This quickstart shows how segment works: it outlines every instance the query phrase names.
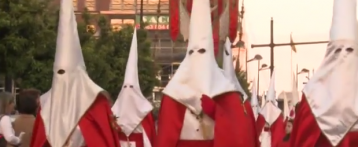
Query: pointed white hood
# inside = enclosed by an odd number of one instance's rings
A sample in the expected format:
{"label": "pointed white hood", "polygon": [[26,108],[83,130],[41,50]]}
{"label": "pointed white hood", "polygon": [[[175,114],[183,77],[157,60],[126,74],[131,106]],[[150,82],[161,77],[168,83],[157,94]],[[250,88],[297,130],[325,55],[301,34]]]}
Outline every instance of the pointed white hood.
{"label": "pointed white hood", "polygon": [[151,104],[143,95],[141,91],[139,82],[138,73],[138,59],[137,42],[137,38],[136,31],[134,31],[133,36],[130,52],[126,67],[125,77],[122,88],[112,108],[112,112],[118,117],[117,122],[124,134],[128,136],[137,128],[148,113],[150,113],[153,108]]}
{"label": "pointed white hood", "polygon": [[42,109],[49,98],[50,100],[51,94],[51,88],[50,90],[40,96],[40,105]]}
{"label": "pointed white hood", "polygon": [[328,44],[326,54],[320,67],[306,85],[303,91],[310,106],[312,112],[316,119],[318,125],[323,133],[334,147],[339,143],[350,129],[358,131],[358,127],[356,124],[358,117],[358,94],[357,90],[358,84],[358,60],[357,29],[357,16],[356,14],[357,0],[334,0],[333,15],[330,33],[330,43]]}
{"label": "pointed white hood", "polygon": [[260,113],[262,114],[268,124],[271,125],[274,123],[281,113],[281,110],[275,105],[276,103],[275,85],[275,73],[273,70],[273,72],[270,83],[269,89],[267,95],[265,104],[263,108],[262,108]]}
{"label": "pointed white hood", "polygon": [[288,103],[288,99],[286,95],[286,93],[285,93],[283,98],[284,104],[283,112],[284,120],[285,121],[287,117],[290,117],[290,108]]}
{"label": "pointed white hood", "polygon": [[266,96],[264,91],[261,97],[261,106],[259,107],[263,108],[266,102]]}
{"label": "pointed white hood", "polygon": [[256,86],[256,81],[254,78],[251,92],[252,93],[251,100],[251,106],[254,114],[255,120],[257,120],[258,114],[260,111],[260,105],[258,103],[257,93]]}
{"label": "pointed white hood", "polygon": [[297,86],[297,78],[295,73],[291,73],[293,74],[292,78],[293,76],[292,83],[292,103],[291,101],[293,108],[299,101],[299,92]]}
{"label": "pointed white hood", "polygon": [[243,96],[243,100],[245,101],[248,97],[244,90],[243,89],[237,78],[235,70],[233,64],[233,60],[231,47],[231,43],[228,37],[226,40],[225,47],[223,55],[223,68],[224,72],[227,77],[235,86],[236,90],[240,92]]}
{"label": "pointed white hood", "polygon": [[54,68],[54,73],[52,83],[51,92],[48,99],[42,109],[41,114],[45,127],[46,137],[52,147],[62,147],[70,136],[72,131],[76,128],[77,124],[95,100],[98,94],[104,90],[96,85],[89,77],[86,71],[77,30],[77,25],[71,0],[61,0],[60,16],[58,30]]}
{"label": "pointed white hood", "polygon": [[194,112],[199,114],[201,111],[201,103],[200,99],[203,94],[207,95],[212,98],[221,94],[232,91],[236,91],[235,86],[226,77],[222,71],[218,66],[215,59],[212,35],[212,31],[210,7],[210,2],[207,0],[194,0],[193,3],[190,21],[190,25],[189,42],[186,56],[184,60],[181,64],[176,73],[162,92],[167,95],[186,106]]}

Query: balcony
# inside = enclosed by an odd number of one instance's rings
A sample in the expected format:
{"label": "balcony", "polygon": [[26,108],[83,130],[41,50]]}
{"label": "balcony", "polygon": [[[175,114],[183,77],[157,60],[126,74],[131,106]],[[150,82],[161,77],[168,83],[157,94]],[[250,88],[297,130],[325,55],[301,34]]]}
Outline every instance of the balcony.
{"label": "balcony", "polygon": [[[141,0],[112,0],[111,4],[110,5],[110,10],[115,11],[121,11],[121,12],[129,14],[129,13],[136,14],[140,14]],[[159,13],[163,14],[169,14],[169,0],[143,0],[143,13],[146,14],[155,14]]]}

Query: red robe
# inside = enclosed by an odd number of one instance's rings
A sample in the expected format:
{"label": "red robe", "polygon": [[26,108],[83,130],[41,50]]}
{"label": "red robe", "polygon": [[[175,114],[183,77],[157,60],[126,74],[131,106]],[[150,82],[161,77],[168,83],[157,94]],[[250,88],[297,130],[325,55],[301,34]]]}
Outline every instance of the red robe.
{"label": "red robe", "polygon": [[254,146],[259,147],[260,147],[259,139],[257,131],[256,122],[253,110],[252,109],[251,103],[248,101],[244,101],[244,105],[247,112],[247,114],[251,119],[252,129],[253,127],[255,131],[253,133],[254,137],[258,140],[256,140],[256,145]]}
{"label": "red robe", "polygon": [[158,134],[155,147],[242,147],[255,147],[257,138],[255,138],[254,132],[255,130],[250,123],[252,123],[251,118],[246,115],[244,111],[240,97],[239,93],[230,92],[218,96],[212,99],[216,102],[214,137],[214,140],[180,140],[181,129],[182,129],[186,107],[180,103],[165,95],[164,95],[162,99],[161,108],[159,113],[158,128]]}
{"label": "red robe", "polygon": [[[294,121],[293,128],[290,139],[290,147],[332,147],[332,146],[323,134],[322,134],[313,114],[312,113],[309,105],[304,95],[303,94],[301,102],[298,108],[298,111],[296,111],[296,116]],[[336,147],[358,147],[358,132],[349,132],[343,139],[339,145]]]}
{"label": "red robe", "polygon": [[[151,114],[150,112],[142,121],[141,124],[150,142],[152,147],[154,146],[154,142],[156,135],[155,123],[152,112]],[[143,134],[141,133],[132,133],[128,138],[128,140],[127,139],[126,135],[122,132],[119,132],[119,140],[124,141],[129,141],[127,140],[135,142],[136,146],[137,147],[144,147],[143,136]]]}
{"label": "red robe", "polygon": [[[120,147],[117,134],[115,130],[113,129],[111,124],[113,123],[112,112],[107,98],[100,94],[97,98],[92,105],[83,116],[78,124],[81,129],[82,134],[86,145],[85,147]],[[50,147],[46,137],[43,121],[41,117],[41,113],[38,113],[35,123],[33,131],[32,140],[30,147]]]}
{"label": "red robe", "polygon": [[[269,130],[271,133],[271,147],[278,147],[285,135],[285,125],[284,123],[282,114],[281,113],[274,123],[270,126]],[[257,135],[261,135],[261,133],[264,128],[266,122],[264,117],[260,114],[259,115],[256,123],[257,125],[257,130],[259,134]]]}

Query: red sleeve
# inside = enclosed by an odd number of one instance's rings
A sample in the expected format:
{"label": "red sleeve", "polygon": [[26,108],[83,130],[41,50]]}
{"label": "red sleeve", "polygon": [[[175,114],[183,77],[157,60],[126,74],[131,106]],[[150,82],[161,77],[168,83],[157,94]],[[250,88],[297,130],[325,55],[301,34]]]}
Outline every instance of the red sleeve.
{"label": "red sleeve", "polygon": [[220,96],[214,98],[217,103],[216,114],[217,119],[215,123],[215,137],[214,146],[243,147],[255,147],[257,138],[252,133],[256,130],[252,126],[251,118],[246,115],[239,94],[235,93],[227,93]]}
{"label": "red sleeve", "polygon": [[253,133],[255,134],[253,134],[256,139],[257,139],[256,142],[256,147],[259,147],[259,142],[258,135],[256,130],[257,130],[256,126],[256,122],[253,110],[252,109],[250,102],[246,101],[244,103],[247,113],[247,115],[251,118],[251,122],[252,126],[253,127],[255,131]]}
{"label": "red sleeve", "polygon": [[266,123],[266,121],[264,117],[263,118],[262,113],[261,115],[259,112],[258,117],[256,121],[256,131],[258,136],[260,136],[264,127]]}
{"label": "red sleeve", "polygon": [[158,118],[158,133],[155,147],[175,147],[180,137],[181,130],[183,125],[183,123],[186,107],[180,104],[166,95],[164,95],[162,99],[161,105]]}
{"label": "red sleeve", "polygon": [[155,137],[156,137],[155,121],[153,117],[153,114],[151,112],[143,119],[142,123],[141,123],[144,129],[144,130],[150,141],[152,146],[154,146]]}
{"label": "red sleeve", "polygon": [[285,135],[285,129],[284,122],[282,114],[280,114],[278,118],[276,120],[271,126],[270,128],[271,134],[271,146],[274,147],[278,147],[278,145],[282,142]]}
{"label": "red sleeve", "polygon": [[79,125],[87,147],[120,147],[119,140],[116,132],[117,131],[112,128],[112,122],[114,121],[112,117],[112,112],[110,108],[109,103],[107,98],[101,94],[100,94],[92,105],[82,118],[79,123]]}
{"label": "red sleeve", "polygon": [[311,111],[306,99],[304,95],[303,95],[295,117],[293,125],[293,129],[290,138],[290,147],[311,147],[315,146],[317,141],[319,138],[321,133],[319,128]]}
{"label": "red sleeve", "polygon": [[33,129],[31,141],[30,147],[40,147],[44,146],[47,141],[46,135],[45,134],[44,125],[40,112],[41,112],[41,108],[40,107],[37,113],[36,118]]}

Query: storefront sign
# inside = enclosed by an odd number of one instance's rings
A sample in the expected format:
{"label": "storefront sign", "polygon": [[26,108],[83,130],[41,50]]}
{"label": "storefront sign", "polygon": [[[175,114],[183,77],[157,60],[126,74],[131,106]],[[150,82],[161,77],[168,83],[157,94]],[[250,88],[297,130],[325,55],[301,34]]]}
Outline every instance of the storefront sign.
{"label": "storefront sign", "polygon": [[[152,30],[169,30],[169,16],[158,16],[160,17],[153,15],[146,15],[148,16],[143,16],[143,21],[147,26],[146,25],[145,29]],[[139,28],[140,26],[140,17],[138,14],[136,17],[136,27]]]}

